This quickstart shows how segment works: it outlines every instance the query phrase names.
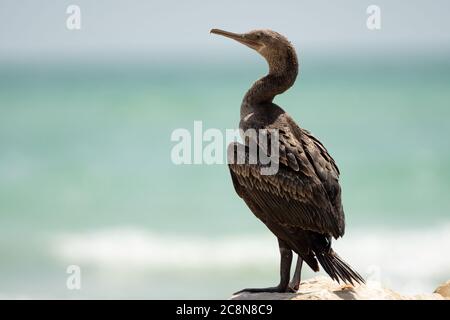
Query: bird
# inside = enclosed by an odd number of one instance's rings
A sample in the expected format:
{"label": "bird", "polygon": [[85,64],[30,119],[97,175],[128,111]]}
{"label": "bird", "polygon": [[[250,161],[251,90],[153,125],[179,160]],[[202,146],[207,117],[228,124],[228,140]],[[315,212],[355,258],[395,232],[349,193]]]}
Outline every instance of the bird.
{"label": "bird", "polygon": [[[332,240],[344,236],[345,220],[339,181],[340,172],[336,163],[323,144],[307,130],[300,127],[289,114],[273,102],[274,98],[286,91],[293,85],[298,75],[299,65],[295,48],[286,37],[272,30],[260,29],[244,33],[234,33],[219,29],[211,29],[210,33],[230,38],[258,52],[267,62],[269,70],[268,74],[256,81],[246,93],[241,103],[239,127],[242,133],[248,130],[265,130],[268,141],[264,149],[261,139],[254,136],[245,136],[243,143],[231,142],[227,148],[228,165],[235,191],[257,218],[277,237],[280,255],[280,280],[278,285],[265,288],[246,288],[237,292],[297,292],[300,286],[303,261],[315,272],[319,272],[319,264],[332,279],[347,286],[365,283],[363,277],[341,258],[332,248]],[[250,162],[251,153],[249,145],[252,141],[259,147],[258,151],[269,157],[269,144],[278,145],[278,170],[273,174],[263,174],[261,170],[264,166],[260,161]],[[293,253],[297,254],[297,261],[292,279],[290,279],[290,270],[292,265]]]}

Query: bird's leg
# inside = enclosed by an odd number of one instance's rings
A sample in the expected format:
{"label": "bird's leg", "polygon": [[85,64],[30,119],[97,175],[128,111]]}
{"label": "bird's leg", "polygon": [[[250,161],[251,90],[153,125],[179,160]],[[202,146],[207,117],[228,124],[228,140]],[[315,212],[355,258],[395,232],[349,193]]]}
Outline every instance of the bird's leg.
{"label": "bird's leg", "polygon": [[261,288],[247,288],[239,291],[234,294],[237,294],[243,292],[257,293],[258,292],[294,292],[289,286],[290,271],[292,260],[292,252],[285,243],[283,240],[278,239],[279,244],[280,256],[280,282],[277,286],[273,287]]}
{"label": "bird's leg", "polygon": [[289,286],[292,290],[297,291],[299,288],[300,283],[301,279],[301,272],[303,260],[299,255],[298,257],[295,270],[294,275],[290,283],[289,282]]}

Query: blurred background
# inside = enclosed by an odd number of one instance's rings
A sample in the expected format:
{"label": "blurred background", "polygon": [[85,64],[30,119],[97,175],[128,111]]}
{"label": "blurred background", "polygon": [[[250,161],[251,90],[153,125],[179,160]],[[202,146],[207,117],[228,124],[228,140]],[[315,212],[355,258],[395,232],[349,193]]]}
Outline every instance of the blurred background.
{"label": "blurred background", "polygon": [[[340,166],[347,225],[345,238],[335,241],[335,250],[364,276],[405,294],[431,292],[450,277],[450,89],[450,3],[446,1],[347,1],[244,1],[237,4],[209,1],[175,1],[1,0],[0,5],[0,298],[226,298],[242,287],[275,285],[278,280],[278,243],[235,194],[226,165],[174,165],[170,159],[172,130],[179,128],[193,129],[193,121],[202,119],[204,128],[228,129],[238,127],[240,101],[252,82],[267,72],[266,62],[252,50],[228,39],[208,34],[212,27],[238,32],[267,27],[286,35],[296,47],[300,61],[300,76],[292,89],[274,100],[323,142]],[[368,30],[366,8],[373,3],[381,8],[381,30]],[[81,8],[81,30],[68,30],[66,7],[74,4]],[[81,269],[81,290],[67,290],[67,266],[78,265]],[[304,279],[314,274],[305,266]]]}

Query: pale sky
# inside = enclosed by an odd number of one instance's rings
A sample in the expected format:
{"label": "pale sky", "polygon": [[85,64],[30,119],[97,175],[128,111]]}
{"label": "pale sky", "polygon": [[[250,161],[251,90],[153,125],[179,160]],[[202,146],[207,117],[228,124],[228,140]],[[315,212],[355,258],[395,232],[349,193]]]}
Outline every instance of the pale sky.
{"label": "pale sky", "polygon": [[[328,51],[371,49],[386,51],[405,50],[430,52],[450,49],[450,0],[422,0],[355,0],[267,1],[263,0],[235,1],[191,0],[187,1],[101,0],[0,0],[0,58],[44,58],[51,59],[58,56],[121,57],[141,55],[146,56],[176,55],[180,52],[194,54],[216,50],[239,55],[245,48],[238,49],[225,39],[218,39],[208,33],[211,28],[216,27],[238,32],[259,28],[270,28],[286,35],[298,47],[321,51]],[[66,27],[66,9],[71,3],[81,7],[81,31],[69,31]],[[367,8],[371,3],[381,7],[381,30],[371,31],[366,28]]]}

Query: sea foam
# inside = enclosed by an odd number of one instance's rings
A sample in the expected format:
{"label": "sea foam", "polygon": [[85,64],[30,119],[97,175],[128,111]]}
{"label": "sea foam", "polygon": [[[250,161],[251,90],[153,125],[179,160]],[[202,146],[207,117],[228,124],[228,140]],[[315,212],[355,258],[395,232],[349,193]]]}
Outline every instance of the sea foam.
{"label": "sea foam", "polygon": [[[239,235],[219,237],[202,237],[158,234],[131,227],[62,235],[53,241],[53,253],[66,263],[76,263],[102,269],[134,273],[141,271],[150,272],[158,272],[166,270],[185,272],[204,272],[223,269],[238,273],[240,269],[251,270],[262,270],[274,267],[278,258],[277,243],[271,235]],[[334,242],[333,248],[372,284],[380,282],[402,293],[409,294],[430,292],[442,282],[450,278],[450,224],[438,227],[421,230],[356,230],[345,235],[344,239]]]}

